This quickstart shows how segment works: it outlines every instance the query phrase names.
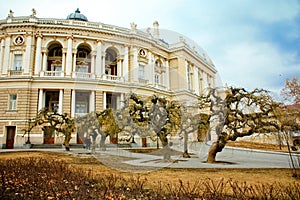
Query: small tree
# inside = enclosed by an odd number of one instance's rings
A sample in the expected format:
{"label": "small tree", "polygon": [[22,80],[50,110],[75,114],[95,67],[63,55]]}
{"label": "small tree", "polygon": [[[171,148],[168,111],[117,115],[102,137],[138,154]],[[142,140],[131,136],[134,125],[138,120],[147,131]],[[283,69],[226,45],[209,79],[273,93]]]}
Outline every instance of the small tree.
{"label": "small tree", "polygon": [[292,80],[286,79],[284,88],[281,90],[281,94],[285,101],[291,102],[295,104],[299,104],[300,102],[300,85],[299,81],[297,77],[295,77],[291,79]]}
{"label": "small tree", "polygon": [[242,137],[251,135],[254,133],[260,133],[273,132],[279,129],[274,112],[275,109],[278,105],[272,99],[268,92],[260,89],[256,89],[250,92],[247,91],[243,88],[230,88],[225,91],[225,97],[220,97],[217,89],[211,89],[209,94],[200,98],[200,108],[205,109],[209,108],[211,115],[211,132],[215,132],[218,140],[214,141],[208,153],[207,162],[212,163],[216,162],[216,157],[217,153],[222,151],[228,141],[235,141],[238,137]]}
{"label": "small tree", "polygon": [[190,154],[188,152],[188,135],[195,132],[199,130],[200,120],[200,114],[192,114],[190,109],[192,109],[194,111],[198,108],[189,108],[186,106],[181,106],[182,110],[181,111],[181,122],[179,128],[179,135],[183,135],[184,142],[184,146],[183,157],[186,158],[190,158]]}
{"label": "small tree", "polygon": [[[30,133],[34,127],[44,125],[49,126],[50,129],[55,131],[58,135],[60,133],[64,135],[64,141],[63,143],[66,149],[66,150],[70,150],[70,143],[72,132],[76,131],[75,130],[75,122],[67,113],[63,114],[60,114],[55,111],[53,112],[50,111],[46,108],[40,110],[35,118],[31,119],[28,120],[28,127],[24,130],[25,134],[30,134]],[[42,130],[44,130],[44,127],[42,127]]]}
{"label": "small tree", "polygon": [[[174,101],[170,101],[164,98],[155,96],[155,95],[148,97],[141,97],[133,93],[129,97],[127,102],[124,107],[122,112],[121,110],[117,115],[117,121],[121,122],[121,126],[119,125],[122,130],[130,130],[142,137],[150,136],[152,138],[156,137],[159,138],[163,146],[164,153],[164,159],[169,159],[170,155],[167,136],[170,134],[172,135],[176,134],[180,124],[180,106]],[[130,123],[130,126],[127,124]]]}
{"label": "small tree", "polygon": [[89,138],[92,137],[92,150],[94,151],[96,147],[96,139],[99,135],[100,137],[100,147],[101,151],[106,149],[105,142],[107,136],[112,136],[118,133],[120,130],[115,120],[112,109],[108,108],[101,112],[92,112],[83,116],[78,117],[76,118],[76,122],[78,130],[85,131],[87,132],[87,136],[85,136]]}

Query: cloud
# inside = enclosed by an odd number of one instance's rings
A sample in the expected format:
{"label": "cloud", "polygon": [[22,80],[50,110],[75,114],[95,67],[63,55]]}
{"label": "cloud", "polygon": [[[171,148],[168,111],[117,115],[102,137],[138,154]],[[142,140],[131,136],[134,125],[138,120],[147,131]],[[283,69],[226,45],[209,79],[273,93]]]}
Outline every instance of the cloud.
{"label": "cloud", "polygon": [[223,55],[218,57],[217,62],[223,64],[220,64],[219,69],[223,81],[231,85],[252,89],[256,88],[273,89],[277,89],[284,84],[283,78],[288,78],[291,74],[295,73],[295,70],[300,69],[300,63],[295,63],[296,58],[294,54],[282,52],[273,45],[269,43],[263,43],[265,42],[257,43],[253,42],[251,43],[241,43],[233,45],[226,49]]}

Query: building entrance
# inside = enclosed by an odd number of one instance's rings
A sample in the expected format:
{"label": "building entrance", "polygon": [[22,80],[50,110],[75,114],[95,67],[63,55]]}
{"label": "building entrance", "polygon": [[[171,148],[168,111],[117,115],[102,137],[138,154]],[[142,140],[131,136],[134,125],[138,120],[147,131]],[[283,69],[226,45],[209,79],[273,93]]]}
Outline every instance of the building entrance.
{"label": "building entrance", "polygon": [[6,145],[6,149],[13,149],[14,147],[14,142],[16,127],[14,126],[7,126],[7,130]]}

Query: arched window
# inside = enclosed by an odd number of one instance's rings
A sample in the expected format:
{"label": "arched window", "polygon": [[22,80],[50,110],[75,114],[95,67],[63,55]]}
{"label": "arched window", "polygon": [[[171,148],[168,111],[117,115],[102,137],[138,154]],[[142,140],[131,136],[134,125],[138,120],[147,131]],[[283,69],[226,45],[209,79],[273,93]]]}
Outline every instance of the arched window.
{"label": "arched window", "polygon": [[83,45],[79,45],[77,49],[76,60],[76,72],[85,73],[90,73],[91,71],[91,51],[90,47],[82,44]]}
{"label": "arched window", "polygon": [[61,71],[62,69],[62,46],[61,44],[56,42],[56,43],[51,44],[48,49],[48,54],[47,61],[48,65],[47,67],[47,71]]}
{"label": "arched window", "polygon": [[163,85],[163,73],[165,73],[165,68],[164,68],[162,63],[161,60],[157,59],[155,62],[155,72],[154,77],[155,85]]}
{"label": "arched window", "polygon": [[116,50],[112,48],[108,48],[106,51],[105,58],[105,73],[108,75],[112,75],[116,76],[117,74],[117,54]]}

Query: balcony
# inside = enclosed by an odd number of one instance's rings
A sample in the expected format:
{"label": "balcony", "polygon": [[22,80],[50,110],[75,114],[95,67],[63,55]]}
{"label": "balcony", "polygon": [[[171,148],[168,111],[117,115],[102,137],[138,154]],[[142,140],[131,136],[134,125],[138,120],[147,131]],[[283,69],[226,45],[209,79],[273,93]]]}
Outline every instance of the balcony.
{"label": "balcony", "polygon": [[103,74],[102,77],[103,80],[116,81],[124,82],[124,78],[120,76],[113,75]]}
{"label": "balcony", "polygon": [[19,70],[9,70],[8,73],[9,76],[19,76],[23,75],[23,70],[21,69],[17,69]]}
{"label": "balcony", "polygon": [[64,77],[64,72],[62,71],[42,71],[40,75],[42,77]]}
{"label": "balcony", "polygon": [[72,74],[72,78],[83,79],[95,79],[95,75],[91,73],[79,72],[73,72]]}
{"label": "balcony", "polygon": [[140,84],[142,84],[147,85],[149,81],[148,80],[139,78],[138,80]]}
{"label": "balcony", "polygon": [[154,87],[158,89],[165,90],[167,89],[167,87],[163,85],[159,84],[155,84],[155,86]]}

